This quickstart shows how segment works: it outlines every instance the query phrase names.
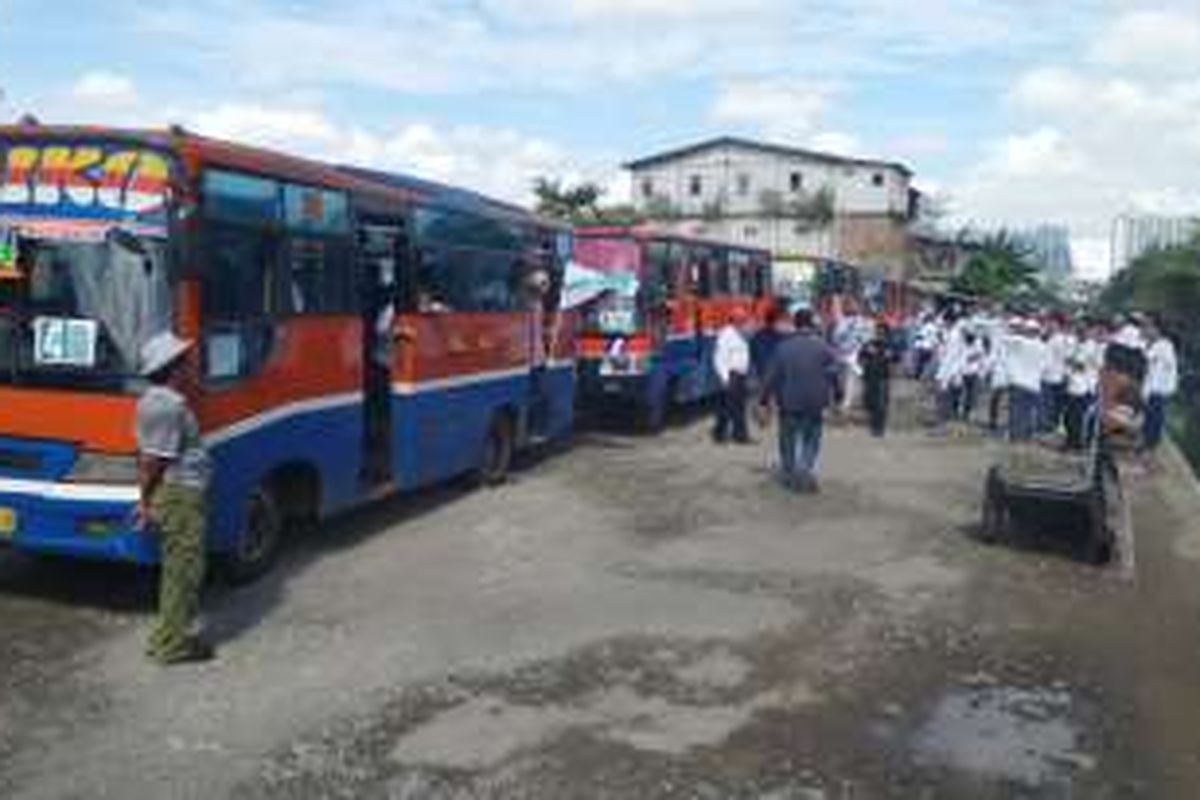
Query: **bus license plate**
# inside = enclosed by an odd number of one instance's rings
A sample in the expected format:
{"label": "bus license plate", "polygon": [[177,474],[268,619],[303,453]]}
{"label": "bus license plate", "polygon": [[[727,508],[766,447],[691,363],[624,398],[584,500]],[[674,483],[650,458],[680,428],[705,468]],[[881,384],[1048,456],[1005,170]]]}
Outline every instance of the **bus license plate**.
{"label": "bus license plate", "polygon": [[0,507],[0,539],[11,538],[15,533],[17,528],[18,518],[16,510],[5,507]]}

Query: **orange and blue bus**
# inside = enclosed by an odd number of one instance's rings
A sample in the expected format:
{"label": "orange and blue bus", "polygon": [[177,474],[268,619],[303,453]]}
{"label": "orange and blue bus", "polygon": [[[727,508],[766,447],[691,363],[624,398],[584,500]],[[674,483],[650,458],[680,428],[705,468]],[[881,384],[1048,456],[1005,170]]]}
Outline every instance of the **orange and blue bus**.
{"label": "orange and blue bus", "polygon": [[557,295],[573,241],[569,229],[475,193],[400,176],[341,167],[200,137],[179,129],[157,131],[23,126],[0,128],[0,542],[28,551],[149,563],[157,561],[156,541],[130,526],[137,493],[133,423],[141,345],[167,328],[192,341],[199,385],[192,399],[214,466],[210,491],[209,548],[226,561],[235,577],[251,578],[269,567],[287,530],[366,501],[473,471],[488,482],[504,479],[515,449],[569,432],[574,407],[573,341],[557,310]]}
{"label": "orange and blue bus", "polygon": [[717,332],[739,309],[760,325],[771,298],[770,252],[716,241],[687,237],[645,226],[624,227],[584,227],[575,230],[575,261],[586,268],[611,275],[619,272],[634,276],[628,292],[609,291],[587,306],[581,315],[577,344],[580,399],[585,406],[606,407],[614,403],[633,409],[641,428],[659,430],[670,406],[698,401],[714,394],[718,386],[711,360]]}

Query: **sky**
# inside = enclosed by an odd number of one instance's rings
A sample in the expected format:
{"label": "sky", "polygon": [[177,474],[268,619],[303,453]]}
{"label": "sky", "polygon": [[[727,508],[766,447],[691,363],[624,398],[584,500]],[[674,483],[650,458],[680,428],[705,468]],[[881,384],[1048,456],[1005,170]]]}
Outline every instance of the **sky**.
{"label": "sky", "polygon": [[30,111],[43,121],[139,125],[181,124],[192,130],[324,158],[407,171],[527,203],[535,176],[600,181],[613,203],[628,198],[629,185],[620,163],[715,135],[731,134],[855,155],[905,161],[946,212],[945,226],[1018,227],[1044,223],[1069,225],[1078,268],[1085,276],[1104,276],[1112,219],[1119,213],[1200,214],[1200,0],[821,0],[160,0],[54,0],[0,0],[0,122]]}

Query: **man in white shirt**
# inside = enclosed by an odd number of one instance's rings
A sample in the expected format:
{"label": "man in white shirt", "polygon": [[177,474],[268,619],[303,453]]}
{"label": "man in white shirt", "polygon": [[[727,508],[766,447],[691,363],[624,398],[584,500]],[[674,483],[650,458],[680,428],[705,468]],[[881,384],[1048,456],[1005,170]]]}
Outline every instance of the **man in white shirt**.
{"label": "man in white shirt", "polygon": [[1099,386],[1099,377],[1103,362],[1105,345],[1103,328],[1095,324],[1088,326],[1080,326],[1075,346],[1067,360],[1067,396],[1064,420],[1066,431],[1066,445],[1068,449],[1077,450],[1083,448],[1085,441],[1085,423],[1088,410],[1095,402]]}
{"label": "man in white shirt", "polygon": [[721,443],[727,442],[731,434],[734,441],[743,444],[750,442],[746,420],[747,381],[750,370],[750,351],[748,341],[743,331],[748,321],[748,316],[744,310],[739,309],[734,311],[729,320],[718,332],[713,357],[713,366],[719,385],[719,393],[715,424],[712,433],[714,441]]}
{"label": "man in white shirt", "polygon": [[1165,428],[1167,404],[1178,388],[1178,368],[1176,350],[1171,340],[1165,336],[1157,322],[1149,321],[1144,325],[1147,344],[1147,371],[1143,386],[1145,405],[1142,445],[1142,453],[1149,460],[1161,442]]}
{"label": "man in white shirt", "polygon": [[1009,401],[1009,438],[1013,441],[1027,441],[1036,434],[1043,375],[1048,347],[1041,337],[1040,327],[1036,321],[1024,319],[1019,321],[1006,341],[1004,348],[1005,362],[1003,368],[1008,387]]}
{"label": "man in white shirt", "polygon": [[937,323],[931,314],[925,313],[919,318],[915,330],[913,348],[913,377],[919,380],[926,378],[928,368],[933,358],[938,344],[939,334]]}
{"label": "man in white shirt", "polygon": [[1074,337],[1059,317],[1049,319],[1046,341],[1046,357],[1042,380],[1042,404],[1040,423],[1041,430],[1046,433],[1056,433],[1060,427],[1065,406],[1067,375],[1067,360],[1075,346]]}
{"label": "man in white shirt", "polygon": [[939,424],[944,426],[950,421],[959,417],[961,409],[968,353],[965,324],[960,320],[951,322],[947,335],[938,352],[935,374],[935,379],[938,395]]}
{"label": "man in white shirt", "polygon": [[1114,344],[1135,350],[1145,350],[1145,342],[1139,321],[1132,317],[1128,317],[1121,322],[1116,332],[1110,340]]}

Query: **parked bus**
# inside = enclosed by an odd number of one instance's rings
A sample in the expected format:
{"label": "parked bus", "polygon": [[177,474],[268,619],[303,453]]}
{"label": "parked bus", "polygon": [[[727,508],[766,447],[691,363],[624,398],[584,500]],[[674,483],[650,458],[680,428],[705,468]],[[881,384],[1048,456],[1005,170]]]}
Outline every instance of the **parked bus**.
{"label": "parked bus", "polygon": [[642,427],[651,431],[661,427],[668,406],[698,400],[716,392],[717,383],[711,362],[716,333],[738,308],[750,314],[757,323],[761,321],[771,294],[770,255],[766,251],[676,235],[647,227],[584,227],[575,231],[575,261],[586,268],[607,273],[624,272],[636,276],[636,289],[626,292],[608,292],[584,309],[577,344],[581,401],[590,406],[605,406],[615,401],[633,408]]}
{"label": "parked bus", "polygon": [[571,342],[553,312],[571,244],[570,230],[470,192],[395,176],[341,168],[186,133],[23,126],[0,128],[0,540],[22,550],[148,563],[157,561],[156,541],[130,526],[137,490],[133,424],[140,348],[152,335],[168,328],[198,344],[192,353],[200,380],[193,402],[213,463],[207,543],[237,578],[252,578],[268,568],[289,525],[305,523],[391,492],[424,486],[472,470],[491,482],[505,477],[514,448],[570,430],[574,400]]}

